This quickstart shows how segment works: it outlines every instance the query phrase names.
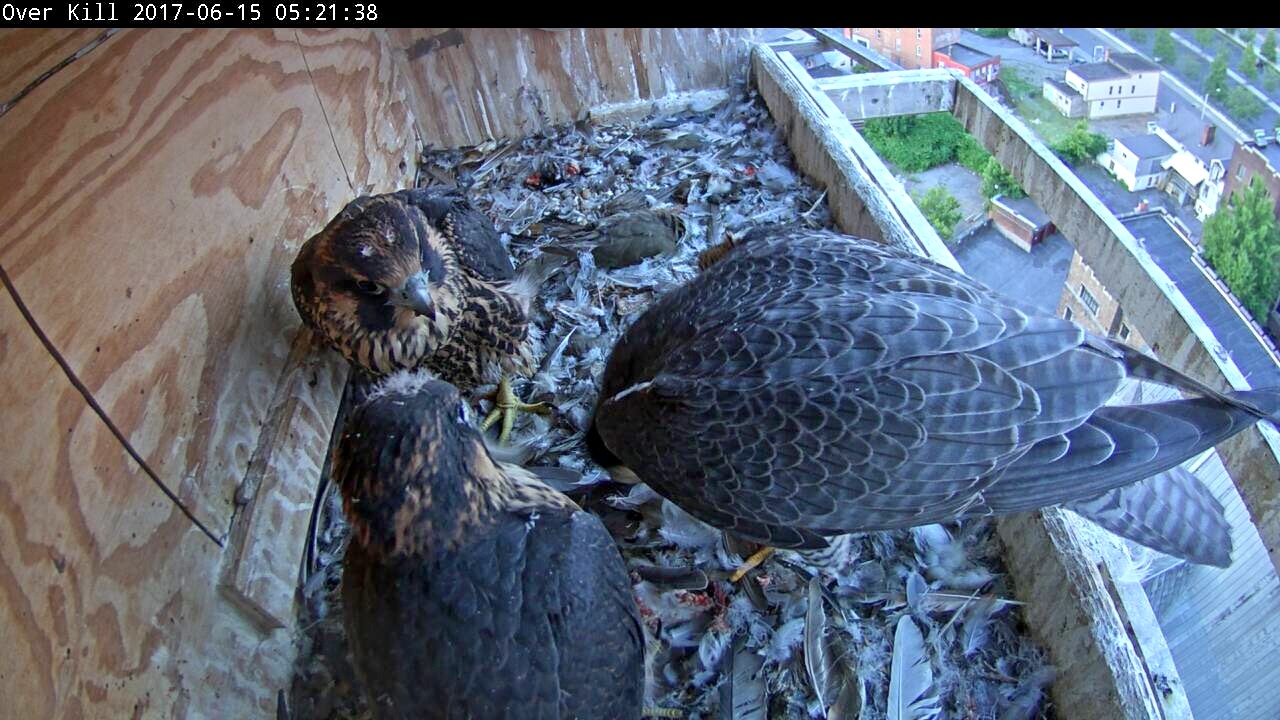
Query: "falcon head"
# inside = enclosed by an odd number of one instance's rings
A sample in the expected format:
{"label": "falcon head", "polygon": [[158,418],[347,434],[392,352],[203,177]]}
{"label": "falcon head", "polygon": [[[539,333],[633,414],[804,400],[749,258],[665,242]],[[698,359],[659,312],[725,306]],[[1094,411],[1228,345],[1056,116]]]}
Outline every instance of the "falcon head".
{"label": "falcon head", "polygon": [[360,198],[347,205],[325,228],[306,243],[292,267],[292,296],[301,316],[350,360],[379,375],[414,366],[436,346],[430,336],[444,333],[436,310],[448,292],[447,248],[444,239],[419,208],[396,195]]}
{"label": "falcon head", "polygon": [[492,467],[469,408],[456,388],[425,371],[397,372],[378,385],[347,420],[333,457],[333,478],[342,491],[345,511],[356,538],[367,547],[379,550],[387,556],[417,552],[433,544],[457,538],[483,513],[488,501],[483,484]]}

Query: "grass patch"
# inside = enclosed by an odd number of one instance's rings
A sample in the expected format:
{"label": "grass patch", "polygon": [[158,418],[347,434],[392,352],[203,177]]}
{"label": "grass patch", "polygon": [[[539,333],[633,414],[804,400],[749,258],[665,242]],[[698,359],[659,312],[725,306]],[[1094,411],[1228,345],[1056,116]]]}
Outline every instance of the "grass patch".
{"label": "grass patch", "polygon": [[1005,65],[1001,70],[1000,78],[1013,100],[1017,114],[1024,119],[1046,144],[1052,145],[1061,141],[1070,133],[1076,121],[1062,115],[1043,95],[1042,86],[1031,81],[1016,67]]}

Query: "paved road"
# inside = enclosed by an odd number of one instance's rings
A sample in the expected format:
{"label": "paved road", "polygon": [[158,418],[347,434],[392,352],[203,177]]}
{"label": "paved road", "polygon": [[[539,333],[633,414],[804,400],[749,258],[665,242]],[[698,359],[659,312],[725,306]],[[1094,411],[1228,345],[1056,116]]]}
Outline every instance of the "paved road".
{"label": "paved road", "polygon": [[[1251,84],[1249,80],[1232,68],[1228,66],[1228,77],[1247,90],[1275,113],[1280,113],[1280,106],[1275,103],[1263,92]],[[1176,32],[1171,32],[1171,37],[1186,48],[1194,53],[1206,63],[1212,63],[1213,57],[1199,48],[1199,46],[1186,39]],[[1257,118],[1255,122],[1268,122],[1268,116],[1264,113]],[[1270,124],[1274,126],[1274,116],[1270,116]]]}
{"label": "paved road", "polygon": [[[1158,121],[1175,137],[1184,142],[1191,151],[1206,161],[1215,158],[1226,160],[1230,157],[1233,140],[1241,140],[1246,138],[1244,131],[1220,111],[1211,105],[1205,108],[1199,95],[1179,79],[1165,71],[1163,75],[1158,95],[1158,104],[1163,109],[1168,109],[1173,102],[1176,109],[1166,118]],[[1100,45],[1124,52],[1137,52],[1146,55],[1136,48],[1101,28],[1067,28],[1066,34],[1078,42],[1086,53],[1091,54],[1095,46]],[[1221,143],[1216,142],[1208,148],[1201,148],[1199,144],[1200,135],[1205,124],[1211,122],[1219,126],[1218,137],[1227,140]],[[1222,138],[1230,134],[1232,138]]]}

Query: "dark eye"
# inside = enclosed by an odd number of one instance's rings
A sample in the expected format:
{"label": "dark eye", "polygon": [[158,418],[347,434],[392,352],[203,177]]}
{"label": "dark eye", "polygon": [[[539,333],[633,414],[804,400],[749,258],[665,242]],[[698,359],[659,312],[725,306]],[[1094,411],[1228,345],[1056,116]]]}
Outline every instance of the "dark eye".
{"label": "dark eye", "polygon": [[381,294],[383,290],[382,286],[377,283],[366,280],[361,280],[356,283],[358,289],[363,292],[371,294]]}
{"label": "dark eye", "polygon": [[459,424],[468,424],[468,415],[467,408],[465,404],[460,403],[457,408],[457,417],[456,419]]}

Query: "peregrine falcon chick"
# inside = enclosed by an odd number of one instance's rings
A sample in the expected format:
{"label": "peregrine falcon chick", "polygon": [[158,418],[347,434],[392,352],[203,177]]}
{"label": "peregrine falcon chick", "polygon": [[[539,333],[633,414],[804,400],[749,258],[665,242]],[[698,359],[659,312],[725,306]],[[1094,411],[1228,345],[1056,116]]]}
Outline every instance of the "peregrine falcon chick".
{"label": "peregrine falcon chick", "polygon": [[351,202],[320,232],[305,242],[292,266],[291,286],[294,303],[305,323],[348,360],[376,377],[403,369],[426,368],[463,389],[499,381],[498,400],[505,438],[517,409],[545,410],[515,401],[506,375],[530,375],[536,367],[536,326],[530,322],[531,301],[536,288],[528,279],[519,279],[492,223],[469,205],[461,195],[418,188],[377,196],[363,196]]}
{"label": "peregrine falcon chick", "polygon": [[612,538],[597,519],[523,469],[494,460],[470,420],[469,409],[455,388],[423,372],[394,374],[354,410],[336,448],[333,467],[352,529],[342,580],[343,612],[356,666],[378,718],[640,718],[643,700],[643,634],[627,571]]}

